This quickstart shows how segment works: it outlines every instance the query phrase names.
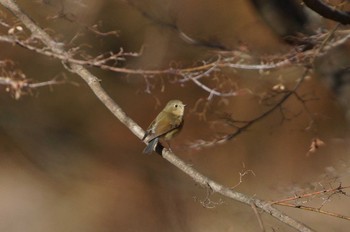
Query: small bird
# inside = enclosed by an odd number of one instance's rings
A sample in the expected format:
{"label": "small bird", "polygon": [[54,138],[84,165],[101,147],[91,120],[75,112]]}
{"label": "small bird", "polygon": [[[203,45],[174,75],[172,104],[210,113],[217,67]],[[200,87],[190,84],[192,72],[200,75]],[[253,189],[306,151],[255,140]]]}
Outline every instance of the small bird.
{"label": "small bird", "polygon": [[148,139],[148,144],[142,152],[146,154],[150,154],[155,148],[158,142],[162,137],[166,142],[171,139],[182,129],[184,121],[183,118],[185,106],[180,100],[170,100],[167,104],[163,110],[159,113],[155,120],[151,123],[146,132],[142,140]]}

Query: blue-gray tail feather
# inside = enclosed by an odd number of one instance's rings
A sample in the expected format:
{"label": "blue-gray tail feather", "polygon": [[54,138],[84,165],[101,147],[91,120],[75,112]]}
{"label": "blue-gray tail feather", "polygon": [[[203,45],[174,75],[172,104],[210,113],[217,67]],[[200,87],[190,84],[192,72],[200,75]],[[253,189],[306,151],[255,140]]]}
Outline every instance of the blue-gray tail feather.
{"label": "blue-gray tail feather", "polygon": [[143,151],[144,154],[149,154],[153,152],[159,140],[159,138],[157,137],[149,141],[148,145],[146,147]]}

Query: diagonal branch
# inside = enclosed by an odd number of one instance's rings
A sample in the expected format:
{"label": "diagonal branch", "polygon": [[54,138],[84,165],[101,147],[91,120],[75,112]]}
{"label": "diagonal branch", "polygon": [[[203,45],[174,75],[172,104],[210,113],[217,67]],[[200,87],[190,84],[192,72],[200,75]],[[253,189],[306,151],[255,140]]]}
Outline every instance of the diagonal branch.
{"label": "diagonal branch", "polygon": [[[219,193],[222,195],[250,206],[253,204],[258,208],[282,222],[299,231],[313,231],[305,225],[288,216],[272,206],[269,202],[250,197],[235,191],[216,182],[202,174],[179,158],[169,150],[161,149],[161,153],[164,158],[188,175],[196,182],[211,189],[215,192]],[[71,63],[65,60],[64,67],[68,69],[69,71],[78,75],[84,80],[99,99],[120,121],[128,127],[131,132],[141,139],[144,133],[141,127],[139,126],[130,118],[126,114],[103,89],[98,78],[92,74],[82,65]],[[64,50],[60,44],[55,42],[45,31],[36,25],[36,23],[20,10],[18,6],[14,0],[0,0],[0,3],[9,10],[31,31],[32,35],[42,41],[49,49],[58,54],[69,57],[70,55]]]}

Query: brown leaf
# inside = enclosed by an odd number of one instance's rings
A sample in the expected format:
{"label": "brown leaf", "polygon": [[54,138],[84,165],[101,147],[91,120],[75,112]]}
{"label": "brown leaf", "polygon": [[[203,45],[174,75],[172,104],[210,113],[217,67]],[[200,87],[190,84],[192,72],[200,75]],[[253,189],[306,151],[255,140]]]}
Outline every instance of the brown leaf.
{"label": "brown leaf", "polygon": [[325,144],[321,139],[317,138],[313,138],[311,142],[311,144],[308,152],[307,155],[308,156],[312,153],[314,153],[321,147],[325,145]]}

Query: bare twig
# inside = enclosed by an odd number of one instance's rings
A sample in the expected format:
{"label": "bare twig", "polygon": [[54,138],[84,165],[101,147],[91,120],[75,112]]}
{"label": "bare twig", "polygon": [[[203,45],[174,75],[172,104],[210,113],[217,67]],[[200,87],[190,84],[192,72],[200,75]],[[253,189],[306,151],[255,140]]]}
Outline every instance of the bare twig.
{"label": "bare twig", "polygon": [[260,214],[257,209],[256,204],[255,206],[252,202],[251,206],[257,218],[260,228],[262,232],[265,232],[265,228]]}
{"label": "bare twig", "polygon": [[331,197],[337,194],[346,194],[343,189],[347,189],[350,188],[350,186],[343,186],[339,185],[338,187],[334,188],[324,189],[317,191],[302,194],[275,201],[272,201],[271,204],[296,208],[299,209],[316,212],[327,215],[343,219],[350,220],[350,217],[341,214],[328,211],[324,210],[321,209],[324,204],[322,202],[322,206],[317,208],[303,205],[302,204],[297,202],[295,203],[289,203],[287,202],[293,201],[297,201],[303,199],[308,199],[317,196],[321,196],[326,195],[328,201],[330,197]]}
{"label": "bare twig", "polygon": [[6,86],[6,90],[12,94],[14,94],[13,95],[15,99],[19,99],[22,95],[26,94],[30,89],[40,88],[40,87],[56,85],[66,83],[66,81],[64,80],[58,80],[54,79],[47,81],[41,82],[31,83],[31,81],[27,79],[23,79],[8,77],[0,77],[0,85]]}
{"label": "bare twig", "polygon": [[194,73],[189,73],[179,74],[185,78],[179,80],[178,82],[183,83],[189,81],[189,80],[196,84],[199,87],[205,91],[209,93],[208,100],[211,100],[213,96],[228,97],[232,96],[236,96],[240,93],[238,91],[222,92],[211,88],[199,81],[201,80],[199,79],[210,76],[211,73],[216,71],[217,67],[215,65],[211,67],[203,72],[199,73],[200,74]]}
{"label": "bare twig", "polygon": [[[247,88],[242,90],[236,88],[223,90],[223,86],[210,87],[200,79],[212,77],[216,72],[221,71],[226,68],[236,69],[266,71],[292,65],[304,64],[324,54],[329,50],[346,42],[350,37],[349,33],[345,31],[337,31],[337,27],[331,31],[309,37],[313,42],[314,49],[305,51],[293,50],[285,55],[277,58],[255,58],[255,60],[260,60],[260,64],[249,64],[253,60],[252,56],[233,51],[231,57],[225,58],[220,58],[212,62],[204,62],[202,64],[187,68],[170,68],[161,70],[154,70],[134,69],[115,66],[120,61],[125,61],[127,57],[141,55],[137,53],[124,52],[122,48],[117,52],[110,52],[93,57],[87,54],[79,47],[75,47],[65,52],[65,54],[55,52],[45,46],[33,36],[29,36],[27,39],[23,39],[23,28],[19,26],[9,28],[8,35],[0,35],[0,41],[18,45],[27,49],[43,55],[58,59],[62,61],[85,66],[94,67],[115,72],[127,74],[140,75],[144,77],[146,82],[151,78],[164,74],[176,76],[180,77],[177,83],[182,83],[190,81],[209,94],[207,98],[209,101],[214,97],[231,97],[251,93]],[[149,85],[145,91],[150,92]],[[63,44],[56,43],[61,46]]]}
{"label": "bare twig", "polygon": [[310,207],[310,206],[299,205],[288,203],[277,203],[277,205],[290,207],[294,208],[301,209],[305,210],[319,213],[330,216],[336,217],[341,219],[350,220],[350,217],[342,214],[337,213],[324,210],[323,210],[319,208]]}
{"label": "bare twig", "polygon": [[209,147],[220,144],[223,144],[230,140],[231,140],[255,124],[259,121],[263,120],[265,118],[277,109],[279,109],[295,92],[303,82],[306,77],[309,73],[310,72],[310,68],[306,68],[304,72],[292,90],[286,92],[282,98],[275,104],[269,109],[264,112],[255,118],[245,122],[243,126],[237,127],[236,128],[234,132],[218,138],[207,141],[203,140],[198,140],[189,145],[191,147],[189,148],[197,149],[197,150],[205,147]]}
{"label": "bare twig", "polygon": [[274,201],[270,203],[273,204],[282,203],[284,202],[296,200],[303,198],[306,198],[317,195],[329,193],[342,193],[344,189],[346,189],[350,188],[350,186],[344,186],[344,187],[340,185],[341,186],[335,187],[337,188],[324,189],[322,190],[309,193],[307,193],[291,197],[280,200]]}

